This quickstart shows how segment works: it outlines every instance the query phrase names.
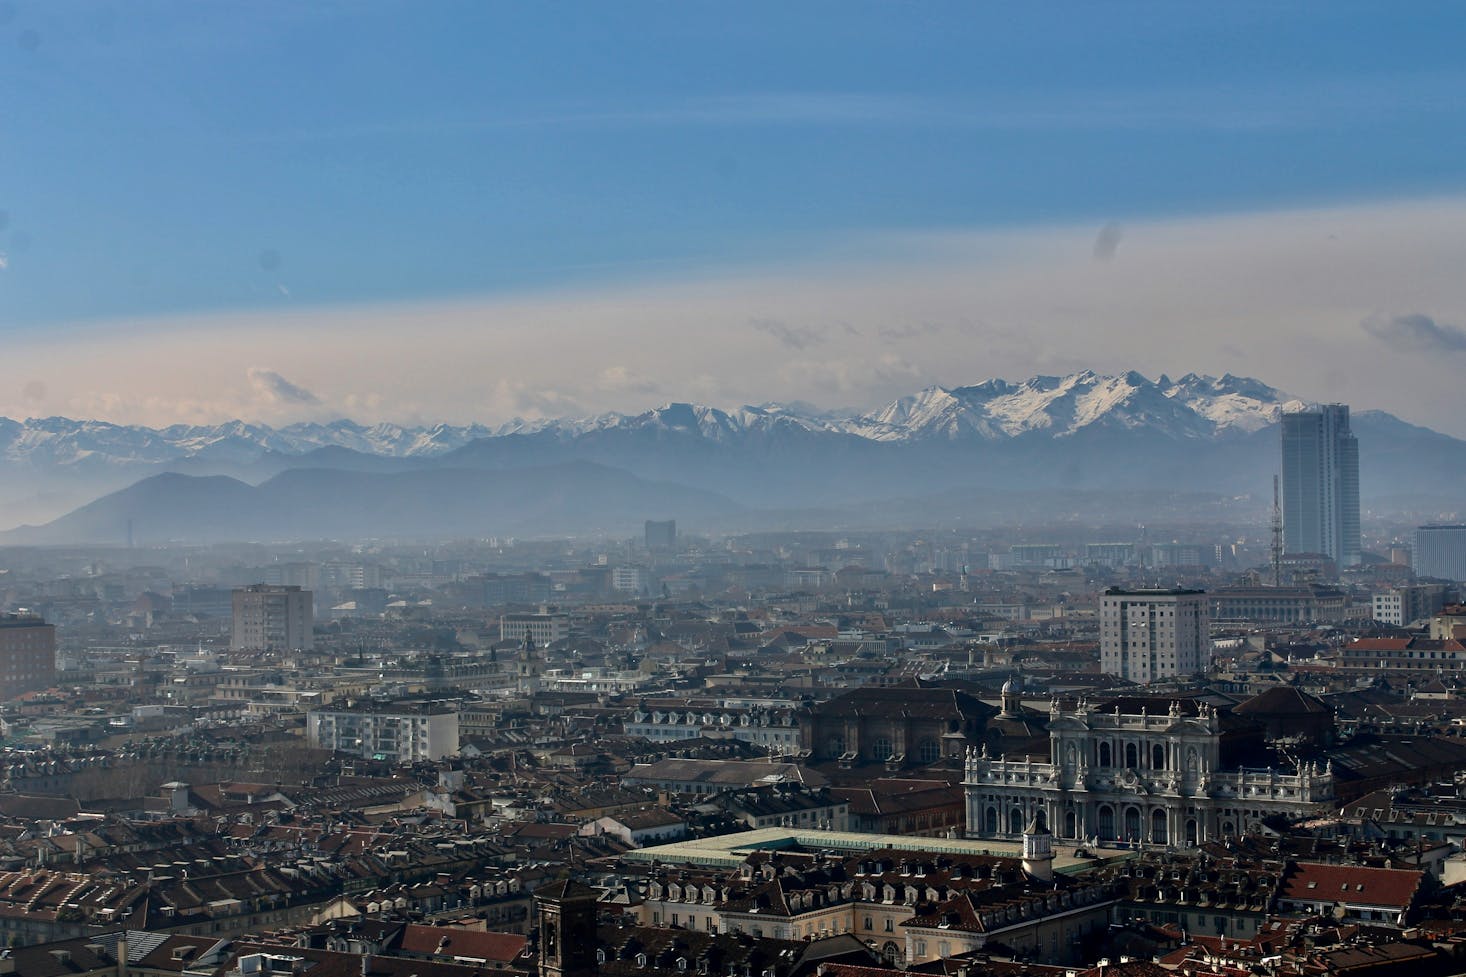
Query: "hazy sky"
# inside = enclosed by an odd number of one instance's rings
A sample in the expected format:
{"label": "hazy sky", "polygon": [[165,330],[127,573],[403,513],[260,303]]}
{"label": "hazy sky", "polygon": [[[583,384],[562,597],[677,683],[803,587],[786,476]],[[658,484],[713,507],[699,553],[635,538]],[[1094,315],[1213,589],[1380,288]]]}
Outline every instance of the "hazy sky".
{"label": "hazy sky", "polygon": [[0,414],[90,416],[151,423],[320,417],[468,421],[702,400],[725,406],[781,398],[863,408],[924,386],[1071,370],[1248,373],[1300,396],[1378,407],[1463,437],[1461,376],[1466,354],[1466,9],[1458,4],[788,3],[64,2],[0,2]]}

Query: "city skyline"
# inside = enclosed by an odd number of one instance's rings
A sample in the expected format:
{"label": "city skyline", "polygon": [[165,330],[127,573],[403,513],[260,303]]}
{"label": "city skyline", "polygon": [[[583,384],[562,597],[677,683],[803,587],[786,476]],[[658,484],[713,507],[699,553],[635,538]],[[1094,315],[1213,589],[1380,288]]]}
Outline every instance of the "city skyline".
{"label": "city skyline", "polygon": [[0,326],[14,378],[0,389],[0,415],[68,415],[140,423],[321,419],[461,422],[636,409],[671,400],[730,405],[778,400],[861,409],[922,387],[1078,371],[1255,375],[1308,401],[1346,400],[1459,435],[1458,358],[1466,352],[1466,289],[1455,270],[1466,244],[1466,182],[1455,112],[1466,78],[1452,45],[1464,15],[1442,4],[1389,12],[1348,5],[1186,11],[1141,3],[1051,16],[936,6],[920,12],[869,5],[756,5],[733,17],[709,8],[578,8],[569,23],[549,11],[488,5],[134,6],[121,16],[97,4],[5,6],[0,84],[19,93],[0,122],[16,151],[0,161]]}

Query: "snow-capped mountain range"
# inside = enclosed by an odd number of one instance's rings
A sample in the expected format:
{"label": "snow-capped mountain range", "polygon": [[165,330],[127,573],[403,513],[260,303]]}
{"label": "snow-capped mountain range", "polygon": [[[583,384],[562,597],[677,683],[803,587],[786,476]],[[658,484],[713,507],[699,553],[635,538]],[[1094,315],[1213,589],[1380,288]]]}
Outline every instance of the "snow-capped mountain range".
{"label": "snow-capped mountain range", "polygon": [[323,448],[340,448],[380,458],[431,458],[446,455],[477,440],[529,434],[563,440],[616,430],[672,430],[719,442],[783,428],[851,436],[872,442],[905,443],[929,440],[1003,440],[1033,435],[1064,437],[1089,428],[1151,431],[1163,437],[1193,439],[1253,432],[1274,423],[1291,398],[1260,381],[1228,375],[1218,378],[1191,374],[1173,381],[1164,376],[1155,381],[1133,372],[1111,377],[1085,372],[1063,377],[1039,376],[1017,383],[994,379],[972,386],[927,388],[865,414],[841,418],[784,405],[745,406],[732,410],[689,404],[669,404],[637,414],[607,413],[584,418],[514,420],[498,426],[437,424],[432,426],[366,425],[343,419],[327,423],[299,423],[278,428],[240,421],[208,426],[176,425],[158,428],[55,417],[14,420],[0,417],[0,460],[8,464],[39,468],[108,465],[154,465],[189,459],[248,464],[266,453],[300,455]]}
{"label": "snow-capped mountain range", "polygon": [[[1058,506],[1129,518],[1135,504],[1152,514],[1155,495],[1268,500],[1279,459],[1279,415],[1300,402],[1253,378],[1196,376],[1150,379],[1134,372],[1110,376],[1087,373],[926,389],[866,413],[821,411],[804,405],[768,404],[731,409],[674,402],[643,412],[464,426],[365,425],[349,420],[273,427],[250,423],[154,428],[52,418],[0,422],[0,525],[48,524],[9,538],[34,542],[117,540],[129,525],[149,539],[255,539],[272,527],[316,527],[345,535],[428,531],[424,512],[463,513],[462,531],[555,534],[593,524],[624,528],[637,510],[646,518],[756,520],[752,513],[797,513],[800,525],[888,519],[894,502],[927,519],[976,520],[1003,496],[1022,501],[1004,517],[1045,518]],[[1466,483],[1466,442],[1366,410],[1351,419],[1360,447],[1361,495],[1371,499],[1407,493],[1444,496],[1454,512],[1456,487]],[[362,500],[361,512],[393,513],[392,520],[344,517]]]}

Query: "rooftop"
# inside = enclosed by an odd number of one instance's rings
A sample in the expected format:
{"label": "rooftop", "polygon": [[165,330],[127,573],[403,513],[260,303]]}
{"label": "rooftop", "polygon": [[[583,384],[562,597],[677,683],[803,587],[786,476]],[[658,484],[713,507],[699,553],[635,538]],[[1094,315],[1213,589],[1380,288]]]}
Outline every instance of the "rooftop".
{"label": "rooftop", "polygon": [[[827,831],[786,827],[771,827],[717,837],[687,840],[649,847],[626,853],[623,857],[628,861],[657,862],[666,865],[692,864],[707,867],[732,868],[742,864],[750,852],[801,849],[817,851],[854,852],[884,849],[945,854],[1021,858],[1022,846],[1020,841],[949,839]],[[1133,852],[1111,851],[1093,852],[1091,857],[1079,857],[1073,847],[1054,846],[1054,871],[1061,873],[1073,873],[1102,862],[1125,860],[1134,856]]]}

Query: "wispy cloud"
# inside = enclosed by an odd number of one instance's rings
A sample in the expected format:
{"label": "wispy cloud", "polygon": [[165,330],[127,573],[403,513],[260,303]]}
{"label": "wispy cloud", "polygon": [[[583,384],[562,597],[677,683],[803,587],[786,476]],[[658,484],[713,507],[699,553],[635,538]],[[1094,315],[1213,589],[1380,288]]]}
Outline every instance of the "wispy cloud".
{"label": "wispy cloud", "polygon": [[1440,322],[1424,314],[1414,313],[1389,317],[1371,316],[1360,323],[1365,332],[1394,349],[1425,354],[1454,353],[1466,351],[1466,329]]}
{"label": "wispy cloud", "polygon": [[318,406],[323,402],[316,394],[289,381],[276,371],[254,367],[246,369],[246,376],[249,383],[261,400],[272,405],[305,406]]}
{"label": "wispy cloud", "polygon": [[632,101],[565,100],[518,106],[511,110],[464,111],[265,131],[234,137],[254,141],[339,139],[470,134],[502,130],[545,129],[579,130],[678,127],[723,128],[779,127],[938,128],[948,131],[1206,131],[1239,132],[1318,127],[1396,116],[1401,112],[1444,113],[1466,93],[1466,72],[1399,74],[1384,82],[1347,77],[1308,79],[1282,93],[1273,85],[1221,86],[1056,89],[1045,93],[1017,94],[1010,91],[975,91],[944,94],[799,90],[694,94]]}
{"label": "wispy cloud", "polygon": [[599,389],[614,393],[633,393],[647,395],[655,394],[660,389],[658,384],[623,365],[611,365],[602,370],[597,377]]}
{"label": "wispy cloud", "polygon": [[825,329],[791,324],[778,319],[759,317],[750,320],[750,325],[757,331],[772,337],[782,345],[790,349],[803,350],[824,342],[826,337]]}

